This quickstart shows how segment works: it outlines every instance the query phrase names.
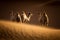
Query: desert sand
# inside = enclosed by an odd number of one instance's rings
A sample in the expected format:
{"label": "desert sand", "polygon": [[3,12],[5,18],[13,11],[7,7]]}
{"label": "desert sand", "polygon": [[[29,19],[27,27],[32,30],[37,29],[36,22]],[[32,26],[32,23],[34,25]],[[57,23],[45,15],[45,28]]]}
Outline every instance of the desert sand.
{"label": "desert sand", "polygon": [[20,23],[15,22],[7,21],[0,20],[0,40],[60,40],[60,30],[51,28],[47,28],[46,26],[41,27],[43,26],[34,25],[30,24]]}

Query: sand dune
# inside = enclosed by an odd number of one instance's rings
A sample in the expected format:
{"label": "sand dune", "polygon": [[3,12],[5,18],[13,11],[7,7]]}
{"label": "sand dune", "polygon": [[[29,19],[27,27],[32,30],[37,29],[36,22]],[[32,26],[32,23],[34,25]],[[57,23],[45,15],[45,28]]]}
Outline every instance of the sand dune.
{"label": "sand dune", "polygon": [[0,20],[0,40],[60,40],[60,30],[48,28],[43,26],[44,27],[40,26],[32,25],[29,24],[19,23],[7,21],[4,21]]}

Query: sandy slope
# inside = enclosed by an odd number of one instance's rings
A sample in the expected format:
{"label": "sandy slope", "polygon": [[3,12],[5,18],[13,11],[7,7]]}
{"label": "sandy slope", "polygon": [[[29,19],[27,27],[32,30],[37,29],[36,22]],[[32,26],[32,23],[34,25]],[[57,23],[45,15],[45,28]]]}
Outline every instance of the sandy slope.
{"label": "sandy slope", "polygon": [[11,22],[7,21],[1,21],[0,19],[0,40],[60,40],[60,30],[55,29],[47,28],[40,26],[32,25],[20,23]]}

